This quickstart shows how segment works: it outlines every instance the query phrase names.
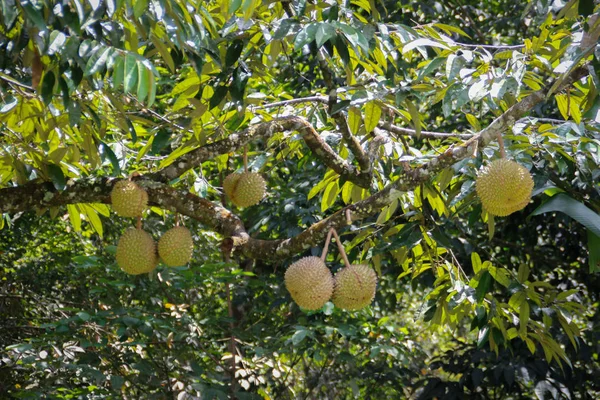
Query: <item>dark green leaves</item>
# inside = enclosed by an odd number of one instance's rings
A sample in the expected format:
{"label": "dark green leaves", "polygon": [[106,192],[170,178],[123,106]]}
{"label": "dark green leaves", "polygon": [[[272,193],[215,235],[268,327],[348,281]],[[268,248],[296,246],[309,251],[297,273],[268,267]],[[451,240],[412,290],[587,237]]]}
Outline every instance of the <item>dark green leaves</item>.
{"label": "dark green leaves", "polygon": [[531,215],[537,215],[549,212],[563,212],[583,225],[597,236],[600,236],[600,216],[583,204],[564,194],[559,194],[554,196],[535,210]]}
{"label": "dark green leaves", "polygon": [[64,190],[66,184],[66,180],[63,172],[60,166],[53,164],[48,164],[48,173],[53,184],[56,189],[60,191]]}
{"label": "dark green leaves", "polygon": [[227,68],[233,66],[238,60],[241,54],[244,47],[244,42],[238,39],[233,41],[229,47],[227,48],[225,60],[225,65]]}

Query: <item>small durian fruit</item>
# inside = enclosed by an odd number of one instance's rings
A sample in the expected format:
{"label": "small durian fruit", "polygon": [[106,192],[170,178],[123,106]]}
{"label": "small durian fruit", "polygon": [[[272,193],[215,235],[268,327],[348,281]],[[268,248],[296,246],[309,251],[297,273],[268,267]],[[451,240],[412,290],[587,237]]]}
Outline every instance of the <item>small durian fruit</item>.
{"label": "small durian fruit", "polygon": [[168,266],[175,267],[185,265],[191,260],[193,248],[193,243],[192,236],[189,230],[182,226],[178,226],[169,230],[162,235],[158,243],[158,253],[163,262]]}
{"label": "small durian fruit", "polygon": [[367,265],[361,264],[353,264],[338,271],[334,278],[334,283],[333,302],[335,306],[346,310],[359,310],[369,305],[372,301],[375,295],[376,290],[377,278],[375,271]]}
{"label": "small durian fruit", "polygon": [[497,216],[506,216],[522,209],[526,207],[530,200],[534,183],[531,175],[527,169],[516,162],[502,158],[495,160],[481,169],[476,180],[476,190],[477,194],[480,199],[484,209],[490,214]]}
{"label": "small durian fruit", "polygon": [[329,300],[333,292],[333,277],[330,271],[325,264],[319,257],[311,256],[300,259],[292,264],[287,270],[285,274],[285,284],[287,289],[290,293],[293,300],[302,308],[310,310],[316,310],[322,308]]}
{"label": "small durian fruit", "polygon": [[141,229],[129,228],[120,238],[117,246],[116,257],[117,263],[122,270],[129,274],[136,275],[150,272],[156,268],[158,262],[158,258],[156,252],[156,245],[150,234]]}
{"label": "small durian fruit", "polygon": [[266,183],[260,174],[252,172],[245,172],[241,173],[233,173],[227,176],[223,183],[223,189],[226,195],[228,196],[232,203],[239,207],[248,207],[259,203],[265,195],[266,187]]}
{"label": "small durian fruit", "polygon": [[123,180],[116,183],[113,188],[111,194],[111,201],[114,211],[119,215],[125,217],[140,217],[147,206],[148,198],[147,192],[143,188],[139,187],[136,183],[128,180]]}

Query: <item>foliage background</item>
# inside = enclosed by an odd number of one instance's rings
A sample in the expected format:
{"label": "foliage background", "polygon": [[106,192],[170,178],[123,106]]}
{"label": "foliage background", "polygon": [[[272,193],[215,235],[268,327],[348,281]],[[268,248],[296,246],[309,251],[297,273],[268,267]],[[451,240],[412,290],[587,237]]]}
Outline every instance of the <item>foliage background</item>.
{"label": "foliage background", "polygon": [[[597,77],[592,76],[569,89],[551,94],[504,134],[507,154],[528,167],[537,181],[533,201],[521,213],[495,220],[483,213],[472,186],[478,168],[499,152],[495,143],[441,171],[371,216],[344,228],[342,236],[351,260],[369,262],[380,274],[375,302],[363,311],[348,313],[327,305],[320,312],[306,313],[293,304],[283,284],[283,272],[300,254],[276,260],[235,256],[232,263],[222,262],[221,235],[190,217],[184,221],[194,233],[196,249],[190,266],[171,269],[161,266],[151,276],[129,277],[115,265],[114,254],[119,235],[133,222],[110,214],[110,207],[98,202],[2,214],[0,237],[0,393],[9,398],[373,398],[592,398],[600,397],[600,280],[594,270],[600,247],[594,240],[595,218],[571,218],[585,207],[595,215],[600,211]],[[373,148],[373,179],[366,189],[337,172],[303,143],[302,135],[283,132],[250,142],[250,167],[267,177],[269,193],[259,206],[236,211],[253,239],[291,238],[328,216],[402,178],[404,169],[420,167],[472,133],[480,131],[521,99],[585,60],[597,67],[596,53],[583,55],[577,40],[595,6],[589,1],[515,3],[511,1],[294,1],[290,2],[216,1],[195,4],[175,1],[34,1],[1,0],[0,69],[2,104],[0,108],[0,189],[47,182],[61,192],[71,180],[157,173],[186,152],[257,123],[292,114],[306,118],[336,153],[356,167],[359,158],[338,126],[342,114],[366,150]],[[223,176],[241,167],[240,151],[230,151],[199,164],[168,183],[231,208],[219,191]],[[174,215],[154,206],[143,225],[156,238],[174,224]],[[330,107],[317,100],[261,109],[266,104],[318,95],[326,97],[337,87],[338,102]],[[230,338],[235,337],[236,371],[232,380]],[[380,124],[403,126],[409,134],[392,134]],[[342,265],[335,250],[327,259],[334,272]],[[450,136],[428,136],[427,132],[452,132]],[[376,135],[385,136],[386,143],[378,149]],[[541,204],[551,211],[533,215]],[[320,254],[319,245],[304,254]]]}

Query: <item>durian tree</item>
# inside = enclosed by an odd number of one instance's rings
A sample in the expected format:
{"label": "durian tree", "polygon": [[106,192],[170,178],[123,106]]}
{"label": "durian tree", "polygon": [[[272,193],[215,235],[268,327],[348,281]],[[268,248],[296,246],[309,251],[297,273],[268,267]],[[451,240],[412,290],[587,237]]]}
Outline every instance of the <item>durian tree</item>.
{"label": "durian tree", "polygon": [[[17,398],[51,395],[138,398],[438,398],[458,393],[476,398],[568,392],[586,399],[598,395],[598,264],[600,260],[600,124],[599,69],[600,8],[591,0],[514,2],[285,1],[71,0],[0,0],[0,234],[0,297],[22,325],[7,322],[0,369],[7,382],[0,390]],[[544,364],[535,374],[515,373],[515,359],[527,372],[530,361]],[[31,271],[41,271],[47,282],[30,288]],[[336,247],[324,252],[333,231]],[[18,311],[37,304],[36,313]],[[437,374],[431,367],[440,366],[447,374]],[[53,287],[52,279],[70,282]],[[461,338],[453,348],[451,334]]]}

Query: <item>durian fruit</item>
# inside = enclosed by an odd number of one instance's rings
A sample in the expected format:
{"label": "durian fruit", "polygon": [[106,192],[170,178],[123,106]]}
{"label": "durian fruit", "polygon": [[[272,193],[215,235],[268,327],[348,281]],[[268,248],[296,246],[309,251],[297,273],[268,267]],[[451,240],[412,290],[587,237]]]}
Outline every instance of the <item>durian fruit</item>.
{"label": "durian fruit", "polygon": [[234,204],[239,207],[248,207],[256,204],[260,202],[264,196],[266,188],[266,183],[260,174],[252,172],[246,172],[242,173],[234,173],[227,176],[223,183],[223,189],[225,193]]}
{"label": "durian fruit", "polygon": [[140,217],[147,206],[148,196],[145,190],[137,185],[136,183],[128,180],[123,180],[116,183],[111,192],[111,201],[114,211],[119,215],[125,217]]}
{"label": "durian fruit", "polygon": [[154,241],[150,234],[141,229],[129,228],[120,238],[117,246],[116,257],[117,263],[124,272],[134,275],[150,272],[157,266],[158,260],[156,252],[156,246]]}
{"label": "durian fruit", "polygon": [[324,306],[326,302],[330,299],[333,292],[333,277],[330,271],[322,260],[318,257],[310,256],[301,259],[292,264],[287,270],[285,274],[285,284],[293,299],[300,307],[310,310],[317,310]]}
{"label": "durian fruit", "polygon": [[337,307],[348,310],[356,310],[361,309],[369,305],[375,296],[377,279],[375,271],[367,265],[361,264],[353,264],[337,272],[334,278],[333,304]]}
{"label": "durian fruit", "polygon": [[189,230],[182,226],[178,226],[169,230],[162,235],[158,243],[158,253],[163,262],[168,266],[175,267],[185,265],[191,260],[193,248],[193,243],[192,236]]}
{"label": "durian fruit", "polygon": [[516,162],[502,158],[493,161],[487,166],[482,168],[476,180],[476,190],[477,194],[480,199],[484,209],[490,214],[497,216],[506,216],[522,209],[529,203],[531,196],[534,183],[531,175],[527,169]]}

